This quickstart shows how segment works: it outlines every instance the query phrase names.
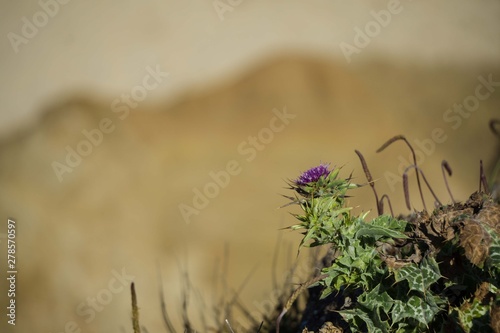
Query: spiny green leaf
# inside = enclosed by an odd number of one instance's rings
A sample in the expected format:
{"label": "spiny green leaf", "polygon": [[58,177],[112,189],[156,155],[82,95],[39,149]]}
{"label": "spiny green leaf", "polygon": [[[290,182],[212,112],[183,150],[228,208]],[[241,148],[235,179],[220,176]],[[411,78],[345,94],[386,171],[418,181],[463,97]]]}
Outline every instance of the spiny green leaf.
{"label": "spiny green leaf", "polygon": [[498,234],[496,233],[494,229],[490,228],[486,225],[484,225],[484,226],[488,232],[491,237],[491,242],[489,250],[489,257],[487,261],[488,265],[492,267],[494,267],[498,270],[500,270],[500,238]]}
{"label": "spiny green leaf", "polygon": [[358,299],[359,303],[361,304],[371,311],[375,311],[380,308],[387,314],[388,314],[394,302],[387,292],[380,293],[380,283],[377,286],[367,293],[362,294]]}
{"label": "spiny green leaf", "polygon": [[[340,313],[344,318],[353,320],[357,318],[363,321],[366,325],[369,332],[389,332],[390,328],[390,324],[387,319],[390,309],[394,303],[392,298],[386,292],[380,293],[380,284],[379,284],[369,292],[364,293],[358,297],[359,306],[353,311],[350,310],[340,311]],[[385,320],[381,319],[385,317]]]}
{"label": "spiny green leaf", "polygon": [[399,220],[389,215],[380,215],[372,220],[370,223],[373,225],[387,228],[392,230],[396,230],[402,232],[404,232],[406,228],[408,223],[404,220]]}
{"label": "spiny green leaf", "polygon": [[367,329],[368,333],[386,333],[391,326],[386,322],[377,321],[372,318],[373,314],[368,313],[359,308],[354,308],[356,309],[343,310],[339,312],[343,318],[351,324],[351,329],[355,328],[359,330],[365,329],[362,324],[360,326],[360,321],[365,324]]}
{"label": "spiny green leaf", "polygon": [[474,299],[473,304],[467,307],[462,306],[462,308],[455,308],[456,312],[457,311],[461,326],[468,332],[469,332],[475,324],[478,328],[481,327],[487,328],[488,324],[486,324],[487,320],[487,316],[490,310],[490,304],[483,304],[476,299]]}
{"label": "spiny green leaf", "polygon": [[397,283],[404,280],[407,280],[410,288],[410,290],[415,290],[419,291],[424,294],[425,294],[429,287],[436,282],[441,278],[439,267],[434,258],[427,257],[423,259],[419,266],[417,264],[413,264],[405,266],[399,269],[395,270],[395,275]]}
{"label": "spiny green leaf", "polygon": [[391,314],[393,322],[398,322],[405,318],[412,318],[425,325],[431,323],[434,317],[440,310],[440,308],[436,306],[432,306],[424,301],[424,299],[416,296],[412,296],[405,302],[398,300],[394,300],[394,305],[392,309]]}
{"label": "spiny green leaf", "polygon": [[364,223],[358,231],[357,230],[356,237],[358,238],[362,236],[368,236],[373,238],[377,240],[383,237],[394,238],[399,238],[404,239],[408,238],[404,233],[381,226],[373,225],[369,223]]}
{"label": "spiny green leaf", "polygon": [[405,322],[399,322],[397,328],[396,333],[421,333],[421,331],[418,326],[416,327],[413,326]]}

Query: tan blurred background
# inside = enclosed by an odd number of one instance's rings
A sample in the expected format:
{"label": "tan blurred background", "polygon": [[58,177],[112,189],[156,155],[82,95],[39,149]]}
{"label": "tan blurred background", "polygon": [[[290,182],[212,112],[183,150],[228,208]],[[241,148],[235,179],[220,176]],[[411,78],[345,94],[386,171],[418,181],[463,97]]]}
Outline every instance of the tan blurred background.
{"label": "tan blurred background", "polygon": [[[380,192],[390,194],[396,211],[406,213],[399,174],[410,154],[400,142],[379,155],[374,152],[389,137],[403,133],[419,149],[420,163],[443,203],[449,202],[440,171],[441,159],[447,159],[455,172],[450,180],[455,198],[463,200],[477,188],[480,158],[490,172],[499,155],[499,146],[487,128],[489,119],[500,116],[500,1],[311,1],[154,1],[54,2],[2,3],[0,27],[4,37],[1,41],[0,183],[1,251],[5,254],[7,217],[17,220],[17,326],[8,325],[2,312],[1,332],[131,332],[128,284],[129,279],[136,281],[142,324],[151,332],[164,331],[158,297],[158,264],[162,273],[168,309],[180,332],[182,269],[188,270],[192,285],[190,313],[200,332],[206,330],[198,318],[199,310],[211,318],[214,303],[223,296],[230,298],[251,273],[239,297],[249,312],[258,315],[265,305],[273,305],[272,260],[278,236],[283,238],[276,269],[279,281],[294,256],[300,235],[278,229],[293,224],[292,208],[276,209],[286,203],[286,181],[322,161],[344,166],[344,177],[353,171],[356,182],[365,182],[354,148],[364,153]],[[215,193],[187,220],[181,212],[208,186],[230,163],[233,174],[222,188],[209,185]],[[350,203],[365,211],[375,207],[368,187],[355,191]],[[250,324],[237,311],[231,319],[240,332]],[[88,155],[67,160],[68,151],[88,148]],[[2,309],[7,303],[5,279],[0,279]],[[346,57],[341,48],[357,45],[357,51]],[[412,182],[412,205],[421,210]],[[298,275],[308,275],[308,267],[303,265]],[[1,254],[1,268],[6,271],[5,255]],[[92,132],[95,145],[84,135]],[[209,326],[223,325],[208,318]],[[366,28],[370,37],[358,37]],[[213,282],[226,279],[218,288]]]}

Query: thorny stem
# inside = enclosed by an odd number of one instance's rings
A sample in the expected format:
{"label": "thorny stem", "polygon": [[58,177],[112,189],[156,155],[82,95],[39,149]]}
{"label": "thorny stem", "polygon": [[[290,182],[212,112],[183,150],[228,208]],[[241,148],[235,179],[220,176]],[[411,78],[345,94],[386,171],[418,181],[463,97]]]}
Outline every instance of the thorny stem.
{"label": "thorny stem", "polygon": [[[413,168],[416,170],[416,173],[420,172],[422,176],[423,179],[434,198],[436,203],[440,205],[442,205],[442,204],[432,189],[425,176],[422,170],[416,165],[411,165],[406,168],[404,173],[403,174],[403,184],[406,204],[408,209],[411,210],[410,202],[409,197],[408,176],[407,174],[410,169]],[[422,201],[425,208],[425,203],[422,197]]]}
{"label": "thorny stem", "polygon": [[[408,146],[411,151],[413,159],[413,162],[416,167],[418,167],[417,164],[416,155],[414,150],[412,146],[406,138],[406,137],[402,135],[398,135],[396,136],[395,136],[390,139],[379,148],[376,152],[378,153],[382,151],[394,142],[398,140],[403,140]],[[427,208],[426,208],[422,190],[420,181],[419,174],[417,171],[416,174],[417,182],[422,202],[423,202],[424,210],[427,211]]]}
{"label": "thorny stem", "polygon": [[278,317],[276,321],[276,333],[279,333],[280,325],[280,323],[282,319],[289,309],[290,309],[297,298],[302,292],[310,286],[323,279],[329,276],[325,273],[311,279],[301,284],[300,285],[292,294],[287,301],[282,311]]}
{"label": "thorny stem", "polygon": [[446,187],[449,194],[454,205],[456,202],[449,187],[445,171],[445,169],[448,174],[448,176],[452,176],[452,170],[450,166],[446,160],[443,160],[441,164],[442,168],[442,172]]}
{"label": "thorny stem", "polygon": [[380,202],[376,191],[374,182],[370,172],[367,165],[366,161],[360,151],[356,150],[355,151],[355,152],[358,156],[362,165],[363,169],[364,172],[368,182],[373,191],[375,198],[377,206],[377,210],[378,214],[379,215],[383,214],[383,206]]}

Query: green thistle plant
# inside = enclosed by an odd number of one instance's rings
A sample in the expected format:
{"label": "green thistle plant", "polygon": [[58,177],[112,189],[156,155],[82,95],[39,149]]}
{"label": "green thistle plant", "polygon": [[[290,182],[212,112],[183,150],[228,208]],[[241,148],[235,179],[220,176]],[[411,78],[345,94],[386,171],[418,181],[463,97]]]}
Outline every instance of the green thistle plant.
{"label": "green thistle plant", "polygon": [[353,300],[337,310],[352,332],[474,332],[479,330],[486,332],[498,331],[500,292],[500,251],[499,222],[500,208],[486,195],[473,195],[466,204],[456,203],[450,206],[440,206],[430,217],[425,211],[406,217],[395,218],[389,215],[380,215],[370,221],[366,221],[367,213],[356,216],[351,215],[352,207],[346,207],[345,200],[348,191],[360,186],[351,182],[351,177],[339,178],[340,168],[328,169],[328,165],[323,164],[303,172],[290,186],[297,193],[290,204],[299,204],[304,213],[295,215],[299,223],[291,226],[291,230],[302,230],[304,236],[298,248],[327,245],[335,255],[331,265],[322,269],[322,275],[312,281],[322,286],[321,299],[340,294]]}
{"label": "green thistle plant", "polygon": [[315,246],[335,243],[345,227],[349,224],[350,220],[349,211],[352,209],[344,206],[345,195],[348,189],[353,189],[358,185],[350,183],[349,179],[342,179],[338,178],[340,169],[329,170],[327,165],[320,165],[305,172],[296,180],[291,184],[291,188],[297,192],[300,197],[292,198],[292,203],[299,203],[305,215],[294,215],[301,223],[290,227],[294,230],[301,229],[307,230],[300,246]]}

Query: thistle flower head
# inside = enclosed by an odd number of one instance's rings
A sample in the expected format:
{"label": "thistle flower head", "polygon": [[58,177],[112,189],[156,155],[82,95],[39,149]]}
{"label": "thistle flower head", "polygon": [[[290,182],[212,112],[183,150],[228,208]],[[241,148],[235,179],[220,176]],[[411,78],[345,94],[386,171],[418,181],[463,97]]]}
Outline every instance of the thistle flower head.
{"label": "thistle flower head", "polygon": [[315,182],[319,180],[322,176],[326,177],[330,174],[331,170],[328,169],[329,165],[330,164],[320,164],[320,165],[309,169],[301,174],[297,180],[295,180],[295,184],[301,186],[303,186],[312,182]]}
{"label": "thistle flower head", "polygon": [[345,196],[345,192],[349,189],[357,187],[357,185],[350,183],[351,177],[344,179],[338,177],[340,170],[340,168],[333,167],[332,169],[329,168],[329,164],[321,164],[304,172],[296,179],[290,183],[292,189],[304,198],[330,197],[334,197],[341,202]]}

